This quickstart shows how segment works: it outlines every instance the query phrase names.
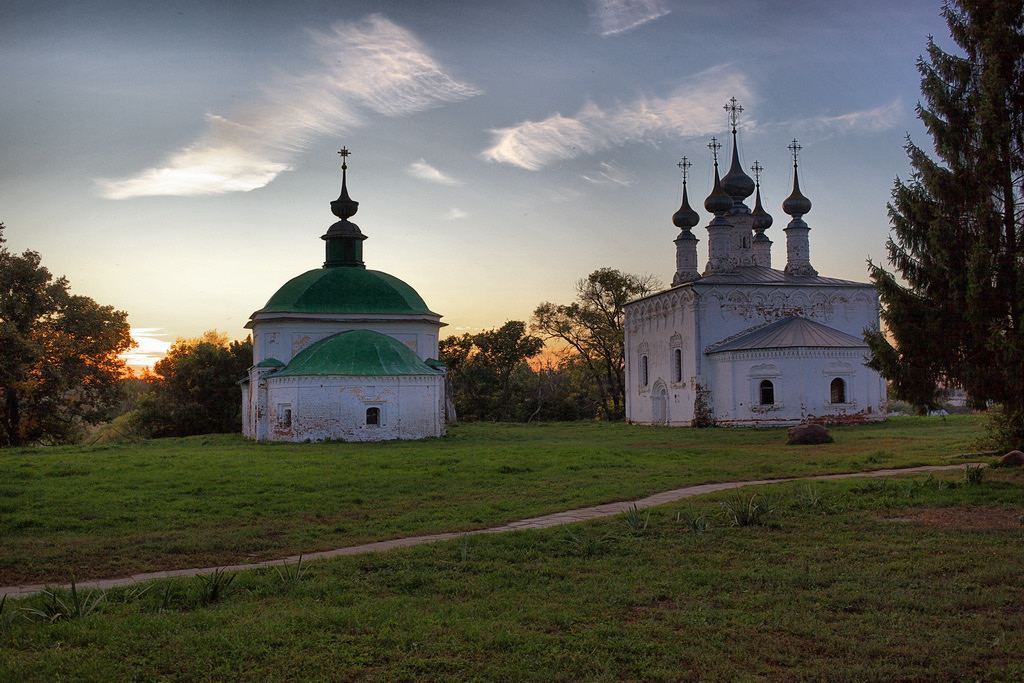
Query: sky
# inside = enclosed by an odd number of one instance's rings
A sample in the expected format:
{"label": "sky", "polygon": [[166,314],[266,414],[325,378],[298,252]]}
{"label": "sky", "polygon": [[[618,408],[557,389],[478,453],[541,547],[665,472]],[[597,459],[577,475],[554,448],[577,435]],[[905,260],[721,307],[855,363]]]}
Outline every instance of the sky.
{"label": "sky", "polygon": [[[350,148],[349,189],[359,208],[366,267],[391,273],[412,285],[456,334],[495,327],[511,319],[527,320],[539,302],[569,302],[576,280],[603,266],[672,280],[680,156],[691,159],[690,195],[706,226],[702,203],[712,184],[709,137],[728,138],[725,102],[735,96],[742,106],[739,151],[745,168],[759,160],[775,265],[785,264],[783,200],[791,190],[790,139],[801,141],[801,188],[814,204],[809,215],[812,263],[824,275],[865,281],[867,258],[884,261],[889,226],[886,207],[894,178],[910,173],[903,146],[906,134],[928,147],[914,109],[920,94],[915,63],[929,35],[949,44],[938,1],[568,0],[365,2],[6,1],[0,4],[0,215],[11,250],[38,250],[53,273],[68,276],[73,291],[126,311],[140,346],[132,363],[153,362],[172,340],[216,329],[242,339],[246,321],[284,282],[324,261],[323,234],[334,220],[328,205],[340,188],[338,148]],[[706,260],[706,230],[697,227],[700,261]]]}

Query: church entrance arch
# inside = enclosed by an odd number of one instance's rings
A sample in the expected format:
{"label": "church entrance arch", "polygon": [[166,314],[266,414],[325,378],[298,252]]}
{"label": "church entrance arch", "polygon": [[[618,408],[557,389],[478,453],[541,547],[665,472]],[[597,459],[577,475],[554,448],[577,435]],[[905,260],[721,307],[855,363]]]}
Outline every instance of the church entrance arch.
{"label": "church entrance arch", "polygon": [[652,402],[652,424],[663,425],[668,423],[668,395],[666,386],[659,380],[652,390],[651,398]]}

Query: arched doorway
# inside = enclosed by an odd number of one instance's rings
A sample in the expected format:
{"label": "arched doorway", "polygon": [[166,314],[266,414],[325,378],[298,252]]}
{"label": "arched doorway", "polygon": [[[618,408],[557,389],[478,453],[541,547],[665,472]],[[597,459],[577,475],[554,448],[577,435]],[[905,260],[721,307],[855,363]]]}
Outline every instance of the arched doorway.
{"label": "arched doorway", "polygon": [[652,423],[658,425],[663,425],[668,423],[668,400],[667,389],[664,384],[660,382],[652,389]]}

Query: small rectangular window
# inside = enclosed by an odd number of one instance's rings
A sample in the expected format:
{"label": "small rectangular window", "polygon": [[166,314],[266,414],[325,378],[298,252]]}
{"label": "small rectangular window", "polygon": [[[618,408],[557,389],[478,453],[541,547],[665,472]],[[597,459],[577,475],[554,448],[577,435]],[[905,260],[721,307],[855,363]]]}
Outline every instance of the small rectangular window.
{"label": "small rectangular window", "polygon": [[678,383],[682,382],[682,356],[681,349],[674,349],[673,357],[673,361],[675,382]]}
{"label": "small rectangular window", "polygon": [[640,367],[640,386],[647,386],[649,381],[648,366],[648,356],[644,354],[641,358]]}
{"label": "small rectangular window", "polygon": [[371,407],[366,409],[366,426],[380,426],[380,407]]}
{"label": "small rectangular window", "polygon": [[278,422],[281,427],[292,427],[292,409],[290,404],[280,404],[278,407]]}

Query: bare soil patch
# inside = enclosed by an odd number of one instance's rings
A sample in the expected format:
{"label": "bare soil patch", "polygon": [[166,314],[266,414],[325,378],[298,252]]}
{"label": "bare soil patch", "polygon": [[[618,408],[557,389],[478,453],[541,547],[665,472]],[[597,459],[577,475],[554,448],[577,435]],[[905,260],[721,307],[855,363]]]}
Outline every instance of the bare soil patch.
{"label": "bare soil patch", "polygon": [[937,528],[978,531],[993,530],[1024,530],[1024,509],[1016,508],[951,506],[907,509],[882,515],[884,521],[900,523],[915,523]]}

